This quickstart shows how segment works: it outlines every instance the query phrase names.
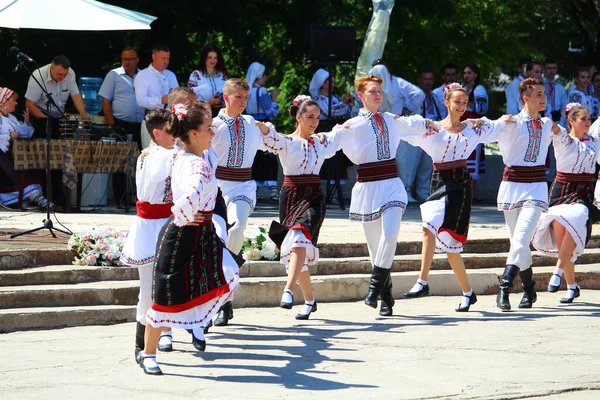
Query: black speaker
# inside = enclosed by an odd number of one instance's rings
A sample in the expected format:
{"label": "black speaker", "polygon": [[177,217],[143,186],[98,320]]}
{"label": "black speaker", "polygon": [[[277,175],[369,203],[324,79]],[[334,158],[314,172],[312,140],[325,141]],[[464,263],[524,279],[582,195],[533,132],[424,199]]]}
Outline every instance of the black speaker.
{"label": "black speaker", "polygon": [[309,60],[323,62],[356,61],[356,28],[347,26],[322,26],[310,25],[308,29],[307,50],[307,56]]}

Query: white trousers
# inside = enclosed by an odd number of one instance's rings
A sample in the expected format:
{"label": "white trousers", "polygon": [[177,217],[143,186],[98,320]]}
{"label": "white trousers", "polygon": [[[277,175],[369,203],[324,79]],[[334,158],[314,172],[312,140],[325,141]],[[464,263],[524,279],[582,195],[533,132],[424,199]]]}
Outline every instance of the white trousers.
{"label": "white trousers", "polygon": [[228,231],[227,247],[233,254],[239,254],[244,242],[244,234],[251,211],[251,207],[247,202],[241,201],[236,201],[228,204],[227,211],[227,216],[229,223],[234,225]]}
{"label": "white trousers", "polygon": [[146,326],[146,314],[152,303],[153,264],[152,262],[138,267],[139,278],[140,284],[140,288],[136,312],[136,320]]}
{"label": "white trousers", "polygon": [[510,237],[510,249],[506,264],[518,266],[521,271],[531,268],[532,260],[530,245],[534,232],[543,210],[538,207],[527,207],[525,208],[519,208],[504,212],[505,219]]}
{"label": "white trousers", "polygon": [[397,240],[400,228],[403,213],[402,209],[395,207],[384,212],[380,219],[362,224],[367,243],[370,258],[373,266],[386,269],[391,269],[397,245]]}
{"label": "white trousers", "polygon": [[406,191],[409,198],[413,197],[413,192],[418,201],[424,201],[429,196],[430,184],[432,172],[432,161],[429,155],[419,147],[416,147],[404,141],[400,141],[396,155],[396,163],[399,171],[399,175],[405,186]]}

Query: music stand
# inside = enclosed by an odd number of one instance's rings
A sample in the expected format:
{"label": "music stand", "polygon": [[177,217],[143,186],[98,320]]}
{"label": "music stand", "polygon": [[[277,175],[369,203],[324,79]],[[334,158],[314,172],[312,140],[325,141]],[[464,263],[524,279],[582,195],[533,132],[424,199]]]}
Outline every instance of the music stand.
{"label": "music stand", "polygon": [[[52,105],[63,114],[60,109],[53,100],[52,96],[40,82],[34,76],[25,65],[24,61],[21,57],[17,55],[17,60],[21,65],[30,75],[41,89],[46,97],[45,101],[47,118],[46,123],[46,172],[47,198],[48,204],[46,208],[46,218],[42,221],[43,225],[39,227],[23,232],[11,235],[10,238],[15,238],[19,236],[36,232],[43,229],[48,229],[53,238],[58,238],[54,232],[57,231],[71,236],[72,231],[67,231],[54,227],[51,219],[50,218],[50,205],[52,202],[52,186],[51,177],[50,158],[51,124],[51,118],[50,109]],[[42,78],[40,73],[40,78]]]}

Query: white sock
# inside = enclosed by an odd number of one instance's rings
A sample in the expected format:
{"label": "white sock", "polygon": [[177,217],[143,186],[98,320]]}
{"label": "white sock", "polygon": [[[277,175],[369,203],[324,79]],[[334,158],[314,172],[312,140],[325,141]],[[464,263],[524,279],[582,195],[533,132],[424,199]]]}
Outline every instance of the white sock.
{"label": "white sock", "polygon": [[282,295],[281,302],[284,303],[293,303],[293,293],[291,290],[287,289],[285,289]]}
{"label": "white sock", "polygon": [[192,329],[194,337],[199,340],[205,340],[204,332],[204,328],[202,327],[196,327]]}
{"label": "white sock", "polygon": [[567,289],[570,290],[576,290],[577,288],[577,284],[570,284],[572,285],[567,285]]}
{"label": "white sock", "polygon": [[463,292],[463,295],[462,300],[460,306],[462,307],[466,307],[470,305],[470,297],[473,293],[472,289],[468,292]]}
{"label": "white sock", "polygon": [[575,296],[575,292],[578,286],[575,284],[571,284],[573,285],[567,285],[567,291],[565,297],[568,298],[574,298]]}
{"label": "white sock", "polygon": [[422,290],[422,288],[428,285],[427,281],[426,281],[419,279],[418,280],[416,284],[411,288],[409,292],[413,293]]}
{"label": "white sock", "polygon": [[424,286],[428,285],[428,281],[420,279],[418,279],[417,283],[419,283],[423,285]]}
{"label": "white sock", "polygon": [[559,268],[555,268],[553,274],[550,279],[549,284],[555,286],[560,286],[561,280],[562,275],[563,277],[563,269]]}
{"label": "white sock", "polygon": [[161,335],[159,339],[159,344],[162,345],[166,345],[171,344],[172,346],[172,335],[171,331],[167,331],[169,332],[165,332],[161,333]]}
{"label": "white sock", "polygon": [[311,313],[312,309],[312,307],[314,304],[315,300],[314,299],[311,301],[305,301],[305,303],[301,311],[300,310],[300,314],[306,315]]}
{"label": "white sock", "polygon": [[158,364],[155,355],[148,355],[144,353],[142,353],[143,361],[143,365],[148,368],[154,368],[158,367]]}

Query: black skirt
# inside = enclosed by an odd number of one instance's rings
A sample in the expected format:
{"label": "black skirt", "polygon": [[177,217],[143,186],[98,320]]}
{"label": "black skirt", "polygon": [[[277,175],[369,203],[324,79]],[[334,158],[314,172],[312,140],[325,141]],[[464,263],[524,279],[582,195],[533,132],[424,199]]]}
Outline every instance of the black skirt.
{"label": "black skirt", "polygon": [[600,221],[600,211],[594,204],[594,199],[595,181],[591,183],[573,182],[563,182],[555,180],[551,183],[549,206],[551,207],[555,205],[578,203],[583,204],[588,210],[588,220],[586,224],[587,229],[585,243],[587,243],[591,236],[592,226],[595,222]]}

